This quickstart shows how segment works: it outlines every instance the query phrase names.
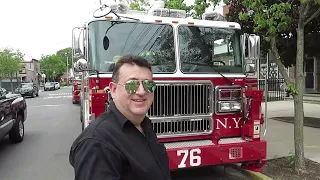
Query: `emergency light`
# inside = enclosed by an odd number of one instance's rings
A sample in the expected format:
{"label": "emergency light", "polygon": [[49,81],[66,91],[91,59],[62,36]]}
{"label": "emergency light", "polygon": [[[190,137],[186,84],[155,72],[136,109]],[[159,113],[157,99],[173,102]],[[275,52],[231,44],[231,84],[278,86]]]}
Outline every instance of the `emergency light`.
{"label": "emergency light", "polygon": [[174,9],[160,8],[155,8],[157,9],[153,9],[152,15],[154,16],[167,17],[182,18],[186,18],[186,14],[185,10]]}

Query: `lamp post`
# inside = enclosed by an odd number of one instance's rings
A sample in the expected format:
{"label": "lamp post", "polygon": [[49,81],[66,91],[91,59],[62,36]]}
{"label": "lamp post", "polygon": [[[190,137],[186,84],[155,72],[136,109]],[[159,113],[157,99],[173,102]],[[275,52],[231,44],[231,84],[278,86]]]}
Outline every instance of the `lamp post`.
{"label": "lamp post", "polygon": [[67,86],[69,86],[69,74],[68,69],[69,71],[68,66],[68,53],[65,53],[67,62],[66,70],[67,80]]}

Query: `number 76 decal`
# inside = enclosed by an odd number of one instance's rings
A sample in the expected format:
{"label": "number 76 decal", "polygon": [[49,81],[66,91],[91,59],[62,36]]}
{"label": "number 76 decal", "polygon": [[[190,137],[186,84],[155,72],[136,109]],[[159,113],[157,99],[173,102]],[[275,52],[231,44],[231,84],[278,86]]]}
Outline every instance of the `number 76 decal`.
{"label": "number 76 decal", "polygon": [[188,149],[177,150],[177,155],[178,157],[182,156],[182,159],[179,165],[178,164],[178,168],[185,168],[187,166],[186,162],[189,156],[189,165],[193,167],[201,165],[201,158],[200,153],[201,155],[201,149],[194,149],[186,150]]}

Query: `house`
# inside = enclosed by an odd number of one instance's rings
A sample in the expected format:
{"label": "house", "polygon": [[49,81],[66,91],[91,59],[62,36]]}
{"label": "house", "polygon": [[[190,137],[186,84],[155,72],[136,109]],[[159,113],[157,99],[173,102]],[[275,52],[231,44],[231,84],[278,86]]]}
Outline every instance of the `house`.
{"label": "house", "polygon": [[41,77],[40,67],[40,63],[39,60],[38,60],[31,58],[31,60],[26,60],[23,62],[22,63],[22,67],[20,71],[19,72],[18,76],[20,81],[23,82],[33,82],[39,85]]}
{"label": "house", "polygon": [[70,84],[71,81],[73,76],[72,68],[69,68],[68,72],[64,72],[60,77],[61,82],[67,83],[68,80]]}
{"label": "house", "polygon": [[35,82],[38,86],[41,78],[40,67],[40,63],[38,60],[31,58],[31,60],[26,60],[21,63],[22,65],[22,67],[19,72],[15,73],[15,74],[11,80],[7,78],[5,79],[1,79],[0,83],[0,87],[7,89],[9,91],[11,91],[11,88],[15,89],[21,82]]}
{"label": "house", "polygon": [[[316,56],[312,57],[305,56],[304,63],[304,68],[305,86],[305,93],[316,94],[320,94],[320,56]],[[289,77],[294,78],[295,78],[295,66],[289,68]]]}

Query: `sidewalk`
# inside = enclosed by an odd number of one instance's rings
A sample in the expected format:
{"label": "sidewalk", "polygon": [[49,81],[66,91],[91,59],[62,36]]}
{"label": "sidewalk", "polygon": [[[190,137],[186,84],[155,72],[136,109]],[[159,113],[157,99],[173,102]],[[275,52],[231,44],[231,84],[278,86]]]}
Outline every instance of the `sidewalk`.
{"label": "sidewalk", "polygon": [[[316,104],[320,104],[320,94],[304,94],[303,98],[304,100],[304,102],[314,103]],[[293,97],[291,96],[289,97],[284,98],[288,101],[293,101]]]}
{"label": "sidewalk", "polygon": [[[268,108],[267,117],[268,115],[267,126],[267,131],[266,138],[268,145],[267,158],[272,159],[278,157],[289,156],[290,152],[294,153],[294,139],[293,124],[289,123],[282,122],[270,119],[270,118],[274,117],[289,116],[294,116],[293,101],[280,101],[276,102],[268,102],[267,106]],[[320,129],[307,127],[304,127],[304,137],[305,153],[305,157],[320,163],[320,141],[318,140],[320,136]],[[312,117],[320,118],[320,104],[316,104],[304,103],[304,108],[305,116]],[[263,104],[262,110],[264,113],[264,102]]]}

